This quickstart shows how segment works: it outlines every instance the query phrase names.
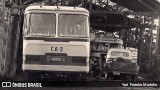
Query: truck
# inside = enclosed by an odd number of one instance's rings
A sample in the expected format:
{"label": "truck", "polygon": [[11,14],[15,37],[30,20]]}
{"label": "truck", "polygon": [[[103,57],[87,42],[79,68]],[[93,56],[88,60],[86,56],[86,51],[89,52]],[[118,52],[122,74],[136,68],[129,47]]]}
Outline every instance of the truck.
{"label": "truck", "polygon": [[[92,76],[95,78],[106,78],[105,65],[105,58],[109,49],[112,48],[123,48],[123,41],[120,39],[114,36],[115,35],[111,32],[98,32],[95,34],[94,34],[95,32],[93,32],[89,35],[91,35],[91,44],[90,48],[91,50],[90,59],[91,64],[90,67],[91,65],[90,69],[91,67]],[[93,31],[92,29],[91,31]]]}
{"label": "truck", "polygon": [[107,78],[118,79],[128,80],[132,80],[132,81],[136,80],[137,77],[139,72],[139,65],[138,67],[137,63],[134,62],[132,58],[132,54],[130,50],[125,49],[121,49],[113,48],[111,49],[109,49],[106,57],[106,68]]}

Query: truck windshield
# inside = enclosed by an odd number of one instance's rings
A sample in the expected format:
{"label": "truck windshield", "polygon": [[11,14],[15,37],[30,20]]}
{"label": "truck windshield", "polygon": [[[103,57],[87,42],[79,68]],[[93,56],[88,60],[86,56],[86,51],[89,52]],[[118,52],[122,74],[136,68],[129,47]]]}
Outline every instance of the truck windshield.
{"label": "truck windshield", "polygon": [[129,57],[129,53],[127,52],[114,51],[112,51],[111,54],[113,56],[120,56],[125,57]]}
{"label": "truck windshield", "polygon": [[87,22],[88,22],[87,18],[88,20],[88,17],[84,15],[74,15],[60,14],[59,17],[59,23],[58,27],[59,31],[58,35],[64,37],[62,36],[73,37],[88,37],[87,33],[88,27],[87,28],[88,24]]}
{"label": "truck windshield", "polygon": [[44,36],[55,36],[56,26],[56,15],[52,13],[32,13],[31,15],[30,13],[29,28],[29,35],[33,35]]}

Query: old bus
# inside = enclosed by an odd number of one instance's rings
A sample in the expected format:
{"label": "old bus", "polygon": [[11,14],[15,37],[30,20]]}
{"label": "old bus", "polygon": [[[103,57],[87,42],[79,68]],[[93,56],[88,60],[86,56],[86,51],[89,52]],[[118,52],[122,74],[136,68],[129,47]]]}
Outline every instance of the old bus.
{"label": "old bus", "polygon": [[79,74],[84,73],[88,73],[89,71],[89,54],[90,48],[89,27],[89,13],[86,9],[78,7],[55,6],[54,6],[30,6],[25,9],[24,17],[23,34],[23,63],[22,67],[23,71],[27,71],[52,72],[71,73],[68,75],[72,75],[75,73],[79,75]]}

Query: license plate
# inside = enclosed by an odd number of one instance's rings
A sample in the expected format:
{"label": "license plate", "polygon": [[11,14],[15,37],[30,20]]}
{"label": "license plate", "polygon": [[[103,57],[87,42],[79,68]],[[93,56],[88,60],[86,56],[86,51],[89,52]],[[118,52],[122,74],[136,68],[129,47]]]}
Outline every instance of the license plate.
{"label": "license plate", "polygon": [[120,72],[113,72],[113,75],[120,75]]}
{"label": "license plate", "polygon": [[63,58],[53,57],[49,60],[54,61],[62,61],[62,59]]}
{"label": "license plate", "polygon": [[59,55],[46,55],[46,61],[61,62],[65,62],[65,56]]}

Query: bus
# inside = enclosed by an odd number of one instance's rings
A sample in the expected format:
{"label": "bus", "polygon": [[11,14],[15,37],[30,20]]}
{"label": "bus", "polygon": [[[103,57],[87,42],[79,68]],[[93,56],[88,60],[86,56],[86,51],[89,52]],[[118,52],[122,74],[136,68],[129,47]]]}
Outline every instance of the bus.
{"label": "bus", "polygon": [[30,72],[34,71],[41,72],[46,72],[63,73],[68,75],[75,75],[73,74],[80,76],[80,75],[85,73],[85,74],[89,73],[89,64],[90,48],[90,44],[89,17],[89,13],[86,9],[78,7],[56,6],[41,6],[38,5],[34,6],[30,6],[25,9],[24,15],[23,36],[23,59],[22,70],[25,71]]}

